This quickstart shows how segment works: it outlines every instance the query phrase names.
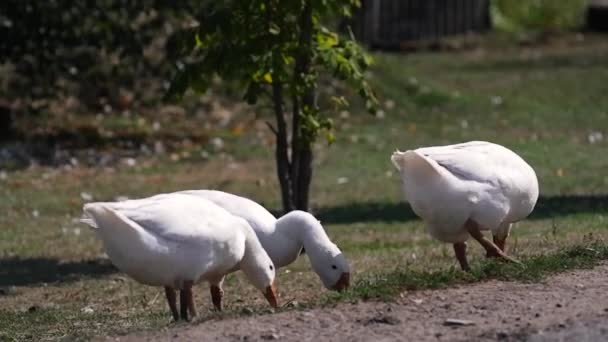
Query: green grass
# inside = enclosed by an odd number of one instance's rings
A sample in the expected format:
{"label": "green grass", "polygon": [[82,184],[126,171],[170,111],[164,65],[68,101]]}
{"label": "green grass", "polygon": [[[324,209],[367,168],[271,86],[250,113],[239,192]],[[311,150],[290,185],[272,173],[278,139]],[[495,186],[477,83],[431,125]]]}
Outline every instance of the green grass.
{"label": "green grass", "polygon": [[[338,141],[329,148],[320,142],[315,148],[315,173],[311,196],[313,210],[350,261],[353,271],[353,289],[343,294],[327,294],[304,257],[278,272],[280,301],[296,307],[326,306],[340,300],[367,299],[387,300],[405,290],[443,287],[493,278],[534,282],[553,272],[591,266],[607,257],[606,244],[593,242],[608,240],[608,143],[608,43],[601,37],[586,36],[584,42],[567,35],[548,45],[521,47],[514,44],[497,47],[488,42],[468,51],[439,54],[425,52],[412,55],[378,54],[371,78],[377,86],[386,115],[377,119],[354,109],[348,118],[335,117]],[[275,177],[271,133],[262,125],[251,125],[241,134],[232,134],[232,127],[216,131],[202,130],[201,135],[225,137],[226,149],[205,159],[196,157],[204,145],[176,143],[171,152],[191,156],[174,160],[168,156],[140,156],[133,168],[121,163],[104,168],[76,167],[72,169],[39,167],[10,171],[0,185],[0,288],[10,288],[9,295],[0,295],[0,340],[50,340],[64,337],[86,339],[94,336],[168,327],[170,318],[161,290],[137,284],[112,268],[102,256],[102,245],[87,228],[77,223],[83,202],[83,192],[97,200],[112,200],[119,196],[135,197],[183,189],[214,188],[246,195],[273,209],[281,204]],[[508,241],[509,253],[524,262],[525,268],[487,261],[477,243],[470,242],[469,255],[474,271],[469,275],[459,271],[450,245],[431,240],[422,224],[401,199],[399,180],[389,160],[392,150],[459,142],[475,139],[496,141],[520,153],[535,168],[541,184],[541,197],[535,211],[528,219],[518,223]],[[226,312],[218,314],[211,311],[207,285],[198,285],[195,294],[201,321],[268,312],[264,299],[239,273],[228,276],[225,287]],[[146,135],[149,119],[144,127],[129,127],[139,121],[108,118],[106,130]],[[151,140],[173,135],[189,126],[187,121],[164,119],[162,130],[153,134]],[[591,144],[588,136],[599,131],[606,138]],[[78,115],[70,125],[81,126]],[[205,121],[198,117],[195,131]],[[61,127],[59,121],[48,125]]]}
{"label": "green grass", "polygon": [[414,271],[400,267],[391,271],[368,275],[364,278],[359,280],[351,289],[342,293],[331,293],[324,296],[321,302],[326,303],[361,299],[368,300],[382,300],[389,301],[404,291],[411,291],[429,289],[438,289],[461,284],[472,283],[492,279],[497,279],[507,281],[517,281],[534,282],[543,280],[548,275],[569,270],[583,268],[591,268],[603,260],[608,259],[608,246],[603,242],[592,242],[587,244],[569,247],[554,253],[531,256],[519,261],[523,264],[504,263],[491,260],[486,260],[475,265],[468,274],[454,267],[447,269],[431,271]]}

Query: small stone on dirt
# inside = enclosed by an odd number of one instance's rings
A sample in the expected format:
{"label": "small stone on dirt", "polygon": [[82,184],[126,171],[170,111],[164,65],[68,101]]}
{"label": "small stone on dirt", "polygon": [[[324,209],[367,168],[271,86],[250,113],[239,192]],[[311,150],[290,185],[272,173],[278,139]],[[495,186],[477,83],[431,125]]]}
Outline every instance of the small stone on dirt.
{"label": "small stone on dirt", "polygon": [[508,338],[508,334],[504,332],[499,332],[496,334],[496,338],[499,340],[503,340]]}
{"label": "small stone on dirt", "polygon": [[248,307],[244,307],[241,312],[244,314],[249,315],[253,314],[254,313],[253,309],[252,309]]}
{"label": "small stone on dirt", "polygon": [[267,334],[261,335],[261,338],[264,340],[278,340],[279,338],[279,336],[277,334],[273,333],[271,334]]}
{"label": "small stone on dirt", "polygon": [[94,309],[89,306],[82,308],[81,311],[82,313],[86,314],[90,314],[94,313]]}
{"label": "small stone on dirt", "polygon": [[287,307],[291,308],[295,308],[299,306],[299,303],[298,302],[294,300],[295,301],[291,301],[284,305]]}
{"label": "small stone on dirt", "polygon": [[472,321],[470,320],[457,319],[449,318],[444,321],[444,325],[449,326],[465,326],[472,325],[476,324]]}

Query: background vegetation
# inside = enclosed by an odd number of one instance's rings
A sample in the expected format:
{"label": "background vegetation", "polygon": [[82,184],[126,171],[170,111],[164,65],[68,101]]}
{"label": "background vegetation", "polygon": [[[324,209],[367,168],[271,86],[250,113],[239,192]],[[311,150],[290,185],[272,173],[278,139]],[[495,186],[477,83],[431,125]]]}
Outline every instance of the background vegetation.
{"label": "background vegetation", "polygon": [[554,1],[548,0],[533,0],[529,1],[521,0],[493,0],[491,3],[491,12],[493,22],[496,28],[504,31],[517,33],[528,32],[554,32],[577,29],[583,26],[586,8],[588,4],[587,0]]}
{"label": "background vegetation", "polygon": [[[439,53],[420,51],[409,55],[374,53],[376,63],[368,75],[380,95],[381,110],[375,116],[363,115],[363,105],[332,114],[337,132],[335,143],[328,149],[324,142],[313,145],[317,175],[312,184],[311,208],[352,263],[354,288],[340,297],[326,293],[304,257],[279,272],[278,284],[283,310],[333,304],[336,300],[389,299],[417,288],[439,287],[496,277],[527,281],[539,280],[545,273],[573,267],[588,267],[606,256],[608,195],[607,115],[608,43],[605,36],[566,32],[554,33],[541,41],[524,42],[495,32],[485,37],[455,37],[461,49]],[[125,108],[109,94],[104,102],[95,94],[92,106],[78,92],[64,91],[51,82],[46,96],[15,91],[11,82],[34,82],[18,68],[3,54],[1,98],[13,108],[17,138],[0,145],[0,273],[0,340],[88,339],[95,336],[168,326],[170,318],[160,290],[140,285],[120,273],[105,259],[100,243],[88,229],[77,222],[83,203],[94,200],[115,200],[183,189],[214,188],[246,195],[275,210],[281,206],[273,159],[273,138],[257,108],[237,105],[231,99],[241,97],[215,78],[210,91],[203,96],[187,95],[182,105],[160,103],[166,74],[128,67],[127,59],[119,59],[134,80],[132,84],[107,73],[108,88],[133,98]],[[402,203],[398,177],[388,159],[394,149],[471,140],[490,140],[506,145],[521,154],[538,172],[542,196],[532,217],[518,224],[508,242],[511,254],[525,261],[525,269],[487,262],[478,246],[471,244],[472,276],[459,272],[450,246],[432,240],[406,204]],[[213,313],[205,284],[197,287],[196,300],[202,312],[199,321],[270,312],[261,296],[236,273],[225,282],[227,312]],[[336,82],[325,82],[321,90],[330,94],[342,88]],[[47,61],[47,66],[67,76],[70,70]],[[113,69],[101,60],[95,60],[94,67]],[[164,56],[163,43],[155,49]]]}

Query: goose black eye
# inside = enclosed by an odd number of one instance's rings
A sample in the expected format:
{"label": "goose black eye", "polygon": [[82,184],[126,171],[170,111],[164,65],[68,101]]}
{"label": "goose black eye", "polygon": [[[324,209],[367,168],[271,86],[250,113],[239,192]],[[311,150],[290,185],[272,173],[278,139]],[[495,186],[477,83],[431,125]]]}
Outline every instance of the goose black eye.
{"label": "goose black eye", "polygon": [[270,270],[273,270],[274,268],[271,264],[269,267]]}
{"label": "goose black eye", "polygon": [[333,270],[337,269],[337,266],[335,265],[330,266],[333,268],[331,269],[335,269]]}

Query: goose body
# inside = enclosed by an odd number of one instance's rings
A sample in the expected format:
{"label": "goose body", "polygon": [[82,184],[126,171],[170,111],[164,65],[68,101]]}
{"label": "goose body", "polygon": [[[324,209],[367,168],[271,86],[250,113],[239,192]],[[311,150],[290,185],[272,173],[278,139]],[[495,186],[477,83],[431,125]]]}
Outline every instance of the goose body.
{"label": "goose body", "polygon": [[192,285],[201,281],[215,282],[236,269],[242,269],[253,284],[264,292],[271,304],[277,305],[270,297],[274,297],[274,266],[247,222],[231,214],[211,202],[184,195],[169,196],[119,202],[102,202],[86,204],[83,209],[85,215],[84,222],[93,228],[98,237],[102,240],[107,254],[117,267],[140,283],[172,289],[191,290]]}
{"label": "goose body", "polygon": [[[261,205],[251,199],[221,191],[213,190],[187,190],[176,193],[193,196],[210,201],[226,210],[236,217],[240,217],[248,222],[255,232],[264,248],[272,260],[276,267],[280,268],[288,265],[295,261],[299,255],[304,243],[293,231],[299,227],[292,228],[285,232],[278,232],[276,226],[277,218]],[[313,229],[318,227],[315,225]]]}
{"label": "goose body", "polygon": [[498,144],[480,141],[474,141],[453,145],[429,147],[394,153],[391,160],[400,173],[405,200],[410,204],[414,212],[425,221],[430,235],[441,241],[462,245],[471,235],[471,229],[490,230],[498,243],[504,245],[504,241],[509,234],[512,223],[523,219],[531,213],[538,199],[539,189],[536,175],[532,167],[514,152]]}
{"label": "goose body", "polygon": [[349,264],[341,251],[328,237],[320,222],[312,215],[306,212],[297,210],[286,214],[277,219],[264,207],[252,200],[237,195],[215,190],[189,190],[176,193],[177,194],[188,195],[210,201],[223,208],[232,214],[247,221],[254,230],[262,245],[272,260],[276,267],[284,267],[295,261],[304,247],[313,269],[318,275],[326,288],[337,290],[343,290],[349,286],[350,276]]}

